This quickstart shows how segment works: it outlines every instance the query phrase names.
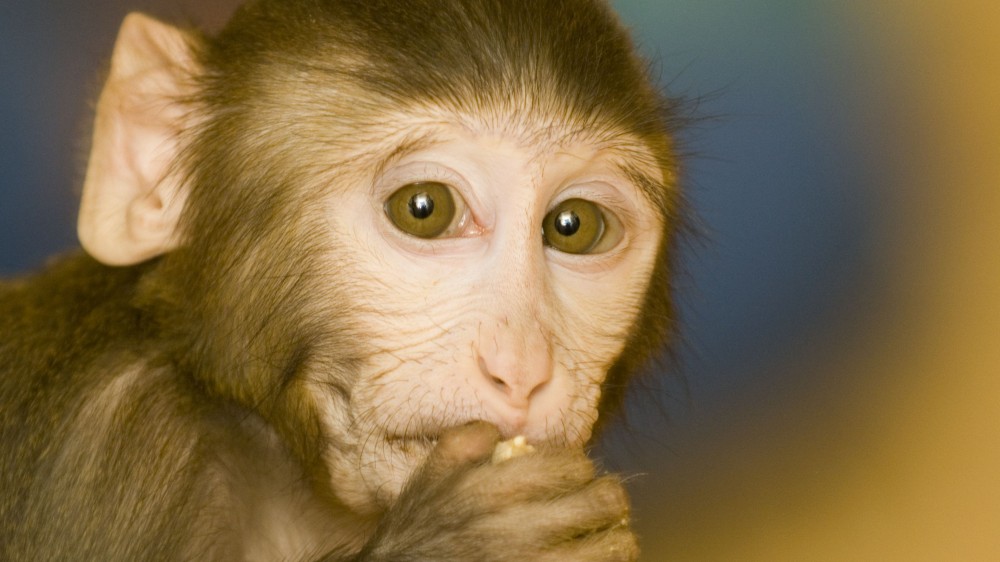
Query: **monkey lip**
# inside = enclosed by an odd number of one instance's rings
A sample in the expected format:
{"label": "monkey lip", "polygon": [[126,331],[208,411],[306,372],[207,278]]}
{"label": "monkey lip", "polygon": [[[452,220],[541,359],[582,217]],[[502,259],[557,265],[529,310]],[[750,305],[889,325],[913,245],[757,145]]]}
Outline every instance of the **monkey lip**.
{"label": "monkey lip", "polygon": [[420,454],[425,453],[434,448],[438,442],[439,436],[435,434],[419,435],[413,435],[387,434],[385,440],[388,444],[397,448],[407,454]]}
{"label": "monkey lip", "polygon": [[458,424],[454,423],[445,423],[441,420],[425,419],[411,419],[408,423],[396,424],[388,424],[375,428],[381,432],[386,443],[399,446],[405,445],[410,446],[432,446],[436,445],[441,435],[447,428]]}

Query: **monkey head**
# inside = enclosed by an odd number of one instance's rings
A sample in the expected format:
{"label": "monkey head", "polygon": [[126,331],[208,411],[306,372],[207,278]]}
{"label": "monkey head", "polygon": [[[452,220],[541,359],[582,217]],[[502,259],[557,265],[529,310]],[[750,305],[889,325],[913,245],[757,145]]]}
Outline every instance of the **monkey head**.
{"label": "monkey head", "polygon": [[[129,16],[118,39],[107,86],[101,95],[80,220],[81,241],[91,254],[107,264],[148,267],[137,302],[160,330],[156,356],[189,374],[216,397],[264,419],[331,492],[356,511],[373,512],[392,502],[444,429],[478,419],[493,423],[504,436],[524,435],[533,444],[583,447],[597,423],[619,404],[626,381],[663,344],[672,322],[667,280],[678,198],[666,102],[655,90],[625,31],[604,2],[588,0],[485,0],[414,1],[427,8],[398,11],[396,0],[284,2],[263,0],[241,7],[229,25],[214,38],[170,27],[143,16]],[[536,17],[540,2],[558,19]]]}

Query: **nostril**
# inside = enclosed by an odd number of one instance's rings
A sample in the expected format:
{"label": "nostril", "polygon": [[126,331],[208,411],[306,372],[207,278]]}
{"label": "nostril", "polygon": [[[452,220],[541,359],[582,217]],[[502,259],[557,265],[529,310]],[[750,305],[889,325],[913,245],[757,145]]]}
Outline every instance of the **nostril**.
{"label": "nostril", "polygon": [[547,388],[551,380],[547,378],[534,385],[529,391],[528,395],[528,399],[533,399],[539,394],[546,388]]}
{"label": "nostril", "polygon": [[508,382],[501,377],[494,374],[481,356],[478,360],[478,366],[482,375],[494,386],[505,394],[509,394],[511,390]]}

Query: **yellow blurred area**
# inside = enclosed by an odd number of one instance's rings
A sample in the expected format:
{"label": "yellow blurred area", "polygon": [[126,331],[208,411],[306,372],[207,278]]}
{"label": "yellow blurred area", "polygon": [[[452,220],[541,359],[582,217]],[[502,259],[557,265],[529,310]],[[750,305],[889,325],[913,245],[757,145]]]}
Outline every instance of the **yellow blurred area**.
{"label": "yellow blurred area", "polygon": [[643,560],[1000,560],[1000,1],[914,2],[910,0],[881,0],[844,4],[849,23],[878,37],[890,74],[878,78],[889,112],[880,145],[885,168],[886,229],[877,251],[883,266],[880,308],[861,325],[849,326],[851,344],[843,348],[811,350],[781,361],[777,368],[794,370],[799,376],[842,381],[844,387],[824,396],[821,389],[786,407],[793,413],[768,425],[770,434],[751,447],[737,442],[719,445],[740,452],[726,455],[708,453],[678,470],[692,488],[678,491],[676,481],[663,484],[663,513],[647,514],[648,529],[663,525],[663,535],[645,531]]}

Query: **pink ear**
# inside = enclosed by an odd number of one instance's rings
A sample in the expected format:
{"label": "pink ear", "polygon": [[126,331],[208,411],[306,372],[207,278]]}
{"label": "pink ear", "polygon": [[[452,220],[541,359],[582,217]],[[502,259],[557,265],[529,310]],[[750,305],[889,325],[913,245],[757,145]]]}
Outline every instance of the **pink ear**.
{"label": "pink ear", "polygon": [[85,250],[98,260],[109,265],[131,265],[170,251],[180,243],[177,226],[187,190],[171,166],[177,157],[180,133],[189,126],[190,108],[179,101],[192,93],[197,66],[192,57],[190,39],[184,32],[141,14],[133,13],[124,20],[113,51],[110,74],[98,101],[95,123],[78,224],[78,235]]}

